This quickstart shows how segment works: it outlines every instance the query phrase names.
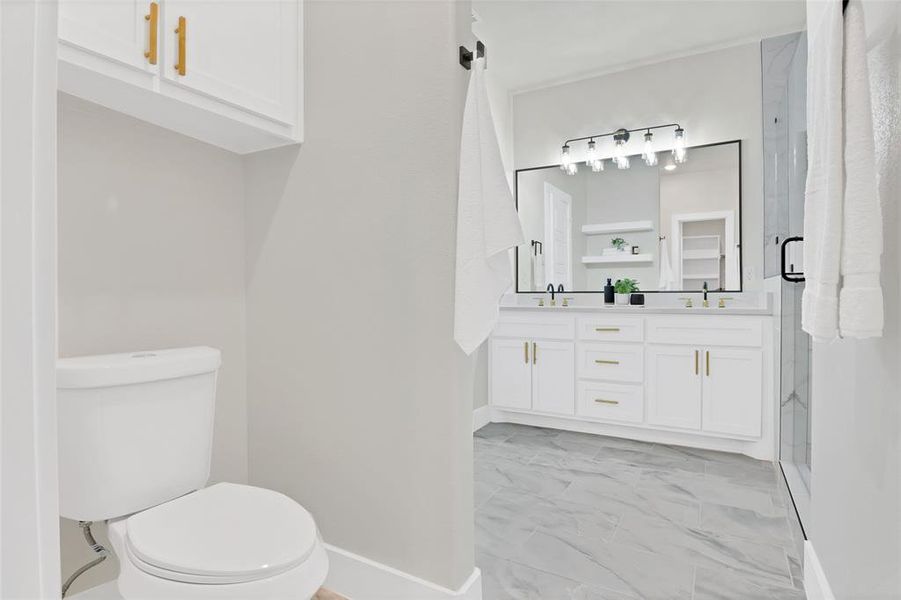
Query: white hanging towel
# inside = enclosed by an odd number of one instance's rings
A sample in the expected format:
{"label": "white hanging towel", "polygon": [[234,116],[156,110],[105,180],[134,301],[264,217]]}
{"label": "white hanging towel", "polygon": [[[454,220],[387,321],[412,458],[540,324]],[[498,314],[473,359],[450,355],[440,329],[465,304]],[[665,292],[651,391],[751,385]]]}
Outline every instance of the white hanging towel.
{"label": "white hanging towel", "polygon": [[804,241],[804,265],[806,284],[802,298],[802,329],[818,340],[831,340],[838,334],[838,296],[842,225],[843,170],[842,101],[842,82],[843,26],[841,1],[807,0],[808,44],[807,119],[808,131],[808,167],[805,196]]}
{"label": "white hanging towel", "polygon": [[841,337],[854,338],[881,337],[883,329],[883,300],[880,282],[881,258],[883,245],[881,208],[877,188],[875,150],[867,59],[867,45],[862,6],[859,0],[850,0],[844,15],[844,166],[845,176],[841,260],[842,283],[839,298],[839,329]]}
{"label": "white hanging towel", "polygon": [[668,244],[665,238],[659,241],[659,271],[658,290],[664,291],[674,289],[675,280],[671,265],[668,248]]}
{"label": "white hanging towel", "polygon": [[484,59],[473,60],[463,119],[457,215],[457,231],[454,338],[466,354],[471,354],[487,337],[497,322],[500,296],[513,284],[512,269],[508,250],[523,243],[523,232],[503,167],[484,80]]}

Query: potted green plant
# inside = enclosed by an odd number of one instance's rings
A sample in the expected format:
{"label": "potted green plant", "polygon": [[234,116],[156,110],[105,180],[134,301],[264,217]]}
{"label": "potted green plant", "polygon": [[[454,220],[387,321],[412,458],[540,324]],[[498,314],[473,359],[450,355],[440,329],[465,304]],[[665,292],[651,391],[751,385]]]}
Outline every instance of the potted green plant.
{"label": "potted green plant", "polygon": [[623,238],[619,237],[611,239],[611,245],[618,251],[622,252],[625,250],[626,242]]}
{"label": "potted green plant", "polygon": [[638,283],[635,279],[626,278],[622,279],[619,279],[614,283],[615,303],[619,305],[628,305],[629,303],[630,295],[634,292],[638,291]]}

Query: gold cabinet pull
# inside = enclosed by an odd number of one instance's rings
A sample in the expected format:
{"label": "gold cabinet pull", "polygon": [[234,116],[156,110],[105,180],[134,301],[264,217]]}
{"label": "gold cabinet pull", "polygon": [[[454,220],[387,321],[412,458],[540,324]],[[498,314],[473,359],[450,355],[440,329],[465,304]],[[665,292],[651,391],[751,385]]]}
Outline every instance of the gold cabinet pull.
{"label": "gold cabinet pull", "polygon": [[156,65],[158,57],[158,27],[159,5],[157,2],[151,2],[149,6],[149,12],[144,18],[149,22],[148,39],[148,50],[143,54],[147,59],[149,64]]}
{"label": "gold cabinet pull", "polygon": [[695,350],[695,375],[699,375],[699,350]]}
{"label": "gold cabinet pull", "polygon": [[177,47],[178,63],[174,67],[180,76],[186,76],[186,18],[181,15],[178,19],[178,26],[175,30],[177,37]]}
{"label": "gold cabinet pull", "polygon": [[705,350],[706,368],[706,374],[709,378],[711,372],[710,365],[710,352],[708,349],[706,352]]}
{"label": "gold cabinet pull", "polygon": [[600,398],[596,398],[595,403],[607,404],[612,405],[618,405],[620,401]]}
{"label": "gold cabinet pull", "polygon": [[532,360],[533,364],[537,364],[537,343],[533,342],[532,345]]}
{"label": "gold cabinet pull", "polygon": [[524,343],[524,353],[525,363],[528,364],[529,362],[529,342],[527,341],[525,342]]}
{"label": "gold cabinet pull", "polygon": [[621,328],[617,327],[596,327],[595,330],[597,332],[619,332]]}
{"label": "gold cabinet pull", "polygon": [[595,359],[595,363],[600,364],[614,364],[612,365],[620,364],[620,361],[616,360]]}

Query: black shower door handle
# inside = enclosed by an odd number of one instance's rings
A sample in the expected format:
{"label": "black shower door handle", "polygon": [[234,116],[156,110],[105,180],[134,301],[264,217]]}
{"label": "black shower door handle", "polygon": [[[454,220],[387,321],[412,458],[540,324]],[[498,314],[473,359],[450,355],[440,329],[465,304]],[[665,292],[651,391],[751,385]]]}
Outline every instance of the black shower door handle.
{"label": "black shower door handle", "polygon": [[784,280],[794,283],[800,283],[805,281],[804,272],[789,272],[785,269],[787,265],[786,254],[788,244],[796,242],[803,242],[803,237],[801,236],[787,237],[781,244],[781,275]]}

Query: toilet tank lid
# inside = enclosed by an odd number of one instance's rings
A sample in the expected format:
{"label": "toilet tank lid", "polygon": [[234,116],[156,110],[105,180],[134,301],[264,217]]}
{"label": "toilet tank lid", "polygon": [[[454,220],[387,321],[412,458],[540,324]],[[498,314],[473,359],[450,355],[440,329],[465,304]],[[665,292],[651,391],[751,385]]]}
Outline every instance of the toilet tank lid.
{"label": "toilet tank lid", "polygon": [[221,355],[219,350],[204,346],[194,347],[63,358],[57,361],[57,389],[90,388],[97,388],[157,381],[215,372],[221,364]]}

